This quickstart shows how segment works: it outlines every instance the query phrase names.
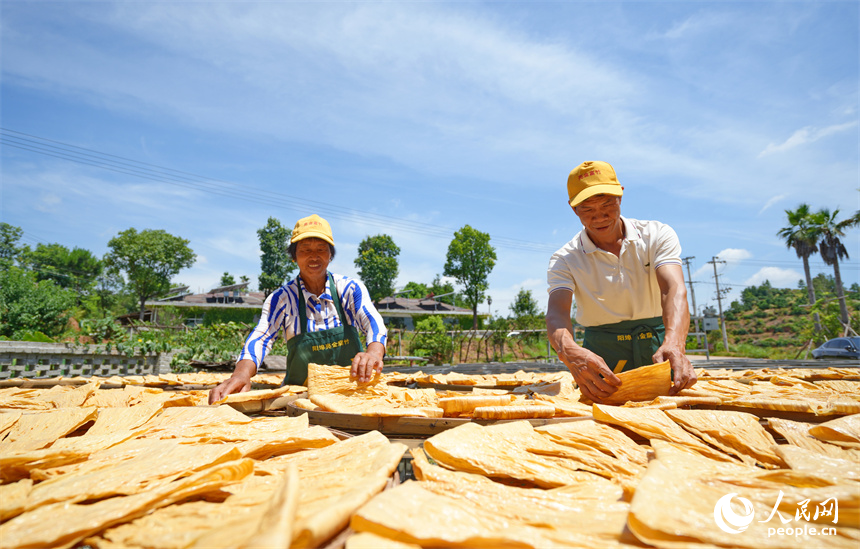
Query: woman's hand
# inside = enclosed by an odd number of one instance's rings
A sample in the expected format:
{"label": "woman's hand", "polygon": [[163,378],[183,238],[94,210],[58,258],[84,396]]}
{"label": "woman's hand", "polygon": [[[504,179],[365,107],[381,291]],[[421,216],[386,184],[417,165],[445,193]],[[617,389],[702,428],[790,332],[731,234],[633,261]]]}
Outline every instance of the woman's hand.
{"label": "woman's hand", "polygon": [[230,394],[244,392],[251,390],[251,379],[256,372],[256,366],[252,360],[244,359],[238,362],[231,377],[219,384],[210,391],[208,401],[210,405],[221,400]]}
{"label": "woman's hand", "polygon": [[350,373],[351,377],[357,377],[359,382],[369,382],[376,372],[381,373],[383,368],[383,359],[385,352],[385,346],[377,342],[372,342],[367,346],[367,351],[356,354],[352,361],[351,369]]}

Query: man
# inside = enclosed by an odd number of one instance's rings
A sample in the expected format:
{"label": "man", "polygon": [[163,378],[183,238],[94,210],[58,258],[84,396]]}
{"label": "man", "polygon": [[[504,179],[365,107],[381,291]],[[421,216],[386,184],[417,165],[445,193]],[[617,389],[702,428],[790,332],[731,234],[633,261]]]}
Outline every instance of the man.
{"label": "man", "polygon": [[[299,267],[298,277],[282,286],[266,298],[258,325],[248,337],[238,359],[232,376],[211,390],[209,397],[210,404],[232,393],[250,390],[252,378],[281,330],[287,342],[287,371],[283,384],[302,385],[306,383],[309,363],[351,366],[351,374],[361,382],[369,382],[374,374],[382,371],[387,333],[383,320],[374,306],[366,287],[358,280],[328,272],[328,266],[336,254],[330,224],[318,215],[312,215],[298,220],[292,233],[289,254]],[[366,342],[366,351],[361,345],[362,333]]]}
{"label": "man", "polygon": [[[689,314],[680,256],[681,250],[677,235],[671,227],[657,221],[644,221],[622,218],[620,208],[623,190],[611,165],[605,162],[589,161],[577,166],[568,177],[569,204],[585,228],[551,257],[548,270],[549,297],[546,324],[550,343],[571,372],[583,395],[598,403],[616,391],[621,382],[615,373],[647,364],[669,360],[673,374],[672,395],[696,383],[695,373],[685,351]],[[573,298],[577,304],[576,321],[586,328],[582,347],[574,341],[570,313]]]}

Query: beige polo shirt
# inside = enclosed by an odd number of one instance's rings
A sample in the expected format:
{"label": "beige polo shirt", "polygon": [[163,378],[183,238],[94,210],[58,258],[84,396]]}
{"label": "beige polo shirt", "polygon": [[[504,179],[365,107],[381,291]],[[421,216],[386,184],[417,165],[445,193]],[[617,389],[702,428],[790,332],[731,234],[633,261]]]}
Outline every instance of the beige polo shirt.
{"label": "beige polo shirt", "polygon": [[600,249],[591,241],[584,229],[551,257],[547,273],[549,293],[563,289],[572,290],[577,307],[576,322],[584,326],[596,326],[624,321],[662,316],[661,296],[655,270],[666,265],[681,265],[681,247],[676,233],[669,225],[656,221],[643,221],[621,217],[625,227],[625,235],[619,256]]}

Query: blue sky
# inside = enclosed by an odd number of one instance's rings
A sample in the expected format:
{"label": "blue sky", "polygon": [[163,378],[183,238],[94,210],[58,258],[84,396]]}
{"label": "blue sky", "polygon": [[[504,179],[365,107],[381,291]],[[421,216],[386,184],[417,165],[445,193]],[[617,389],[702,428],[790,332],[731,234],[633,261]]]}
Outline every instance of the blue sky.
{"label": "blue sky", "polygon": [[[316,212],[331,221],[338,250],[332,271],[354,275],[357,244],[367,235],[389,233],[401,249],[399,284],[430,281],[441,272],[453,232],[467,224],[490,234],[499,259],[489,279],[493,313],[505,315],[519,288],[530,289],[545,307],[547,259],[582,227],[566,203],[566,174],[583,160],[604,160],[613,164],[625,189],[621,212],[628,217],[666,221],[676,229],[691,267],[698,307],[716,303],[711,257],[719,257],[720,286],[731,285],[730,300],[745,286],[768,280],[777,287],[797,287],[803,265],[775,234],[786,222],[784,210],[806,201],[814,208],[841,208],[843,219],[860,207],[860,130],[858,126],[859,2],[634,2],[98,2],[94,1],[32,2],[1,0],[0,5],[1,220],[23,228],[26,244],[57,242],[105,254],[108,240],[128,227],[162,229],[190,240],[198,262],[176,277],[196,291],[215,287],[224,271],[256,279],[260,269],[257,232],[271,215],[290,227],[301,217]],[[860,230],[851,231],[846,242],[851,258],[841,271],[847,285],[860,278]],[[816,255],[813,272],[833,273]]]}

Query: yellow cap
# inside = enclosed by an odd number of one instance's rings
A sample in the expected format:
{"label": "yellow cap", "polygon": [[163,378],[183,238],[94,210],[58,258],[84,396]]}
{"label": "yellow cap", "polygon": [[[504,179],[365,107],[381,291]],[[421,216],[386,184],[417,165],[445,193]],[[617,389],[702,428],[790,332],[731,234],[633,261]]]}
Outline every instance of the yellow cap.
{"label": "yellow cap", "polygon": [[298,220],[292,232],[291,243],[294,243],[304,239],[313,237],[321,239],[334,246],[331,228],[329,224],[326,220],[315,214]]}
{"label": "yellow cap", "polygon": [[569,198],[569,204],[574,207],[591,197],[600,194],[607,194],[617,196],[622,196],[623,190],[617,179],[615,172],[610,164],[600,161],[586,161],[581,164],[571,171],[568,179],[567,186]]}

